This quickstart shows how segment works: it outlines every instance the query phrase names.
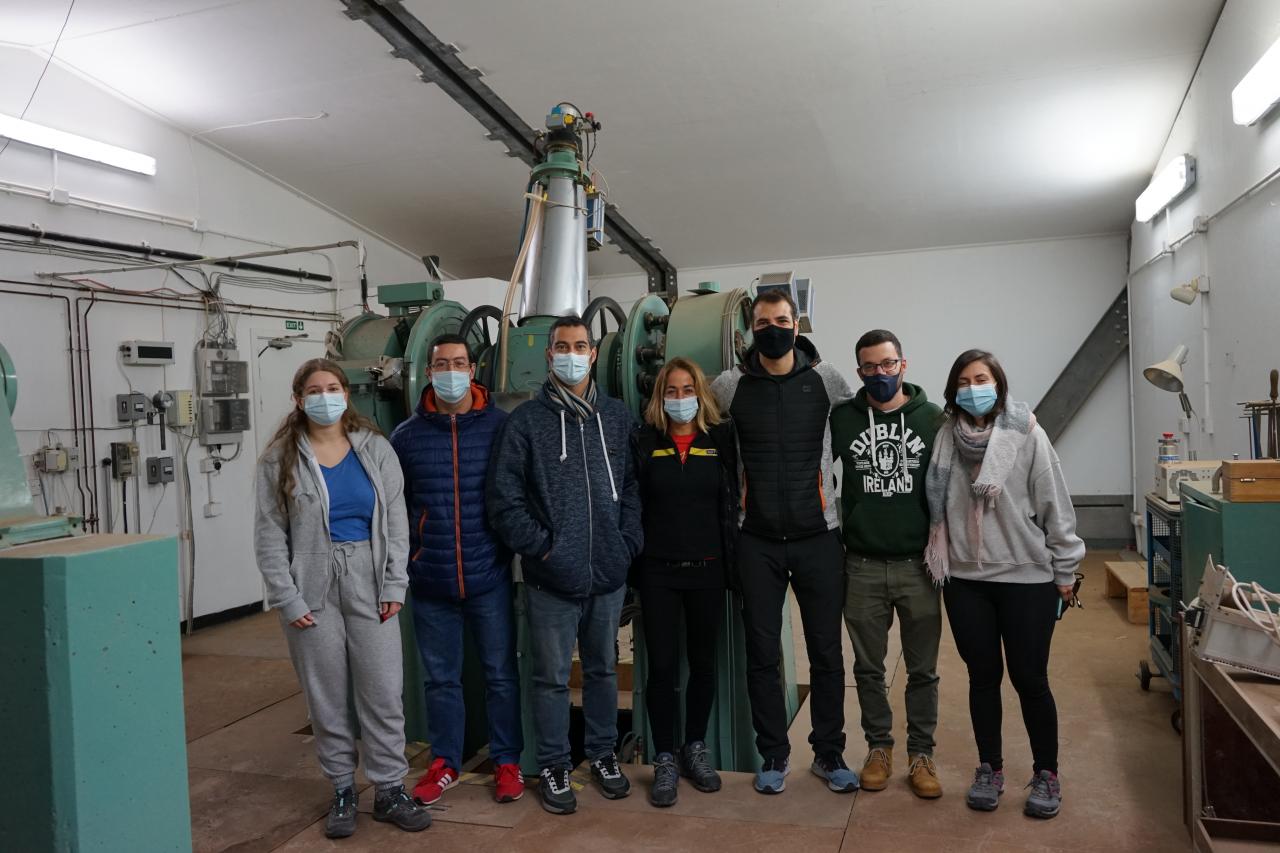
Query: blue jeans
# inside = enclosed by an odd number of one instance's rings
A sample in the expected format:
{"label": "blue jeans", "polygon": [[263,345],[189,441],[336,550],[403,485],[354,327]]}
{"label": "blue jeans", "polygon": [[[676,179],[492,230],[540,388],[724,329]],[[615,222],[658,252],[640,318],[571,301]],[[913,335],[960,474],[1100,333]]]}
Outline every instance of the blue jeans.
{"label": "blue jeans", "polygon": [[462,685],[464,652],[463,623],[469,626],[485,677],[490,756],[496,764],[517,763],[523,746],[511,583],[502,583],[490,591],[460,601],[415,595],[412,602],[415,634],[425,671],[425,702],[428,732],[434,756],[456,770],[460,770],[466,721]]}
{"label": "blue jeans", "polygon": [[532,702],[537,735],[536,758],[539,767],[569,766],[571,761],[569,683],[574,645],[576,640],[582,665],[585,730],[584,746],[587,757],[592,760],[612,754],[616,748],[618,707],[616,671],[618,627],[626,586],[613,592],[581,599],[569,599],[527,584],[527,609],[532,647]]}

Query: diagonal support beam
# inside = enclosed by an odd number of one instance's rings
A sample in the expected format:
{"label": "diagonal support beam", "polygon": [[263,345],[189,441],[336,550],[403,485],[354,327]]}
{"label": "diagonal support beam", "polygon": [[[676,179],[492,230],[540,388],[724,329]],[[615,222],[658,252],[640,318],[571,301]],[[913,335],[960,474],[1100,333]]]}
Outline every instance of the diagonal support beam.
{"label": "diagonal support beam", "polygon": [[1036,419],[1055,444],[1070,422],[1112,366],[1125,352],[1129,345],[1128,316],[1128,290],[1126,286],[1107,309],[1035,409]]}
{"label": "diagonal support beam", "polygon": [[[468,66],[457,56],[457,48],[440,40],[397,0],[342,0],[349,18],[366,23],[391,45],[393,55],[415,64],[423,81],[436,84],[469,113],[488,131],[488,138],[501,142],[507,147],[509,156],[518,157],[532,167],[542,159],[535,148],[535,131],[482,81],[480,72]],[[646,271],[650,291],[671,299],[675,298],[677,291],[676,270],[656,246],[623,217],[616,205],[609,203],[605,212],[605,231],[609,240]]]}

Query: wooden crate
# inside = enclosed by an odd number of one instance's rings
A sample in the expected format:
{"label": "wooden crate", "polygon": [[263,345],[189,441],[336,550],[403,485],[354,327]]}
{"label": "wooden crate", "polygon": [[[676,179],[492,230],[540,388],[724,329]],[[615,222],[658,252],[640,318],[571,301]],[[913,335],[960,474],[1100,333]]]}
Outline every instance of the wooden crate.
{"label": "wooden crate", "polygon": [[1222,490],[1224,499],[1234,502],[1273,502],[1280,501],[1280,460],[1229,460],[1222,463]]}
{"label": "wooden crate", "polygon": [[1148,620],[1148,581],[1146,568],[1141,564],[1124,561],[1107,561],[1106,566],[1106,590],[1108,598],[1127,598],[1127,620],[1133,624],[1146,624]]}

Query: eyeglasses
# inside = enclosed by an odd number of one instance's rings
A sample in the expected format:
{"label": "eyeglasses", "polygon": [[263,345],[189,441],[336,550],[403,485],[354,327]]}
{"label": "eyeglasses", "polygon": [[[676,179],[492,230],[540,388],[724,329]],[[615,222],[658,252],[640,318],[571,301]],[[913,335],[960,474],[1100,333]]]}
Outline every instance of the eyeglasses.
{"label": "eyeglasses", "polygon": [[869,375],[875,373],[878,367],[884,374],[891,374],[896,372],[903,359],[899,358],[893,359],[886,359],[876,363],[864,363],[859,366],[860,371],[864,374]]}
{"label": "eyeglasses", "polygon": [[456,370],[462,372],[468,371],[471,365],[470,359],[463,357],[458,357],[451,360],[442,359],[438,359],[432,362],[430,366],[433,371],[443,371]]}

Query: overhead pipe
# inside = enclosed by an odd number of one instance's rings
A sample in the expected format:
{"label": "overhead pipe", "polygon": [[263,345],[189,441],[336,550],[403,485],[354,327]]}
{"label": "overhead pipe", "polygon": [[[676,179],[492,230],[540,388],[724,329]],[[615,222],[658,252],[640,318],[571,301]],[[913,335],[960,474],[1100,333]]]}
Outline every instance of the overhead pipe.
{"label": "overhead pipe", "polygon": [[[132,254],[191,262],[202,260],[202,256],[194,253],[152,247],[144,244],[133,244],[45,230],[41,228],[0,223],[0,232],[34,239],[38,241],[51,241]],[[292,270],[280,267],[251,263],[210,261],[203,261],[227,268],[294,278],[306,281],[333,282],[333,276],[299,269]],[[352,244],[358,241],[347,241]]]}
{"label": "overhead pipe", "polygon": [[[234,268],[245,268],[239,262],[244,259],[276,256],[290,254],[315,252],[326,249],[345,247],[355,248],[359,252],[364,252],[360,241],[345,240],[331,243],[311,246],[276,248],[247,253],[217,257],[209,256],[196,256],[192,259],[159,264],[137,264],[129,266],[108,268],[95,268],[69,272],[47,273],[37,273],[37,277],[48,279],[70,279],[92,275],[101,275],[149,270],[162,270],[191,265],[214,265]],[[306,271],[288,272],[289,276],[300,276]]]}

